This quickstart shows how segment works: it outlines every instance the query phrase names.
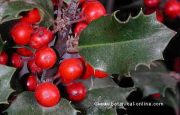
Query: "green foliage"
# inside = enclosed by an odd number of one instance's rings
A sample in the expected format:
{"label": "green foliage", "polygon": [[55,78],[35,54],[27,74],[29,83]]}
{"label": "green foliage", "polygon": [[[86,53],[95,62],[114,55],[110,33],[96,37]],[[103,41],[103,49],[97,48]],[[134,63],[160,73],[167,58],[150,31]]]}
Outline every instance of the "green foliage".
{"label": "green foliage", "polygon": [[161,59],[163,58],[162,53],[172,37],[175,35],[175,32],[167,28],[162,24],[156,21],[154,14],[152,15],[146,16],[142,12],[136,17],[129,17],[128,21],[122,22],[118,22],[114,16],[116,15],[103,17],[100,19],[91,23],[82,33],[80,37],[79,46],[80,50],[80,54],[84,56],[86,60],[90,62],[94,67],[108,72],[112,74],[127,74],[129,70],[133,70],[137,64],[141,63],[145,63],[149,64],[154,60]]}
{"label": "green foliage", "polygon": [[2,65],[0,65],[0,104],[7,104],[8,102],[8,100],[7,100],[9,96],[14,90],[11,88],[10,83],[13,73],[14,75],[15,69],[16,68],[9,67]]}
{"label": "green foliage", "polygon": [[16,0],[12,1],[5,1],[1,3],[0,8],[1,9],[0,12],[0,24],[4,23],[5,22],[21,18],[21,16],[19,15],[21,12],[28,11],[34,8],[38,8],[40,10],[42,18],[40,24],[41,25],[49,27],[51,24],[52,26],[53,20],[53,6],[50,0]]}
{"label": "green foliage", "polygon": [[64,99],[61,99],[60,103],[57,105],[53,107],[49,108],[43,107],[37,104],[37,103],[34,97],[34,93],[30,92],[24,92],[18,96],[14,102],[13,100],[13,102],[9,108],[5,111],[6,113],[7,111],[8,115],[25,115],[23,114],[30,115],[76,115],[77,111],[74,109],[72,107],[68,101]]}

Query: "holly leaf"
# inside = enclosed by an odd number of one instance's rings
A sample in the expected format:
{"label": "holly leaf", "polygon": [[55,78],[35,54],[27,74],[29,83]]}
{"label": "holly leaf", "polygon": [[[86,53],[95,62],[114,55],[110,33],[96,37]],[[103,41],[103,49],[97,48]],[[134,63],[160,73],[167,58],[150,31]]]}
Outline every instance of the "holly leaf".
{"label": "holly leaf", "polygon": [[177,89],[175,93],[174,90],[170,89],[172,88],[167,88],[165,91],[165,97],[162,97],[160,100],[160,102],[162,102],[167,105],[171,107],[175,110],[176,114],[179,115],[180,113],[180,99],[179,101],[180,97],[180,86],[179,88],[180,84],[180,82],[177,86]]}
{"label": "holly leaf", "polygon": [[[88,115],[102,115],[102,113],[105,115],[116,115],[115,108],[117,107],[124,106],[122,105],[125,101],[126,103],[126,97],[130,94],[133,89],[134,88],[120,88],[117,84],[113,83],[111,82],[113,82],[111,78],[107,78],[105,79],[94,79],[92,87],[89,89],[88,94],[85,100],[80,104],[79,108],[85,110],[87,114]],[[117,106],[112,105],[114,104],[118,104]]]}
{"label": "holly leaf", "polygon": [[99,19],[93,22],[81,33],[79,43],[80,54],[85,57],[87,61],[91,63],[95,68],[108,72],[112,74],[127,74],[129,70],[133,70],[136,65],[140,63],[150,63],[154,60],[163,58],[162,53],[172,37],[176,34],[176,33],[169,29],[162,24],[156,21],[155,14],[146,16],[142,12],[136,17],[130,17],[124,22],[116,20],[116,11],[113,16],[106,16]]}
{"label": "holly leaf", "polygon": [[24,115],[25,112],[26,114],[27,115],[76,115],[77,113],[77,112],[70,104],[66,99],[61,99],[60,103],[57,105],[56,106],[47,108],[45,107],[40,106],[36,101],[34,97],[34,93],[30,92],[24,92],[18,96],[15,101],[13,101],[9,108],[5,111],[6,113],[7,111],[8,115]]}
{"label": "holly leaf", "polygon": [[21,12],[28,11],[34,8],[38,8],[40,11],[42,19],[41,20],[40,25],[47,26],[48,28],[51,24],[52,26],[53,20],[53,6],[50,0],[16,0],[14,1],[10,1],[6,2],[8,1],[3,2],[0,6],[0,24],[4,23],[5,22],[21,18],[21,16],[19,15]]}
{"label": "holly leaf", "polygon": [[0,104],[8,104],[8,98],[12,92],[13,92],[15,91],[11,88],[10,83],[11,79],[16,69],[14,68],[2,65],[0,65]]}
{"label": "holly leaf", "polygon": [[169,70],[168,72],[163,63],[159,62],[153,62],[153,63],[148,66],[149,65],[143,65],[143,64],[136,67],[136,70],[131,72],[131,75],[133,80],[135,84],[135,87],[137,87],[141,88],[144,94],[144,96],[147,96],[151,94],[157,93],[161,93],[163,97],[165,94],[165,92],[164,92],[166,88],[172,88],[175,92],[175,88],[176,86],[177,80],[175,79],[171,76]]}

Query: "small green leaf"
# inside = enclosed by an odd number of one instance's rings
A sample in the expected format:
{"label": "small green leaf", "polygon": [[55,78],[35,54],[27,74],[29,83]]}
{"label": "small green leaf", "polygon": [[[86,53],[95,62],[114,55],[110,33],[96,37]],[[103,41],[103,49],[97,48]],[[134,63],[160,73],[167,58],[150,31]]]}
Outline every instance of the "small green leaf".
{"label": "small green leaf", "polygon": [[35,99],[34,98],[34,93],[30,92],[23,92],[23,93],[19,95],[16,99],[5,112],[9,113],[7,114],[10,115],[25,115],[23,114],[30,115],[76,115],[77,113],[77,111],[70,105],[69,101],[68,101],[65,99],[61,99],[60,103],[57,105],[53,107],[47,108],[43,107],[38,104],[37,103]]}
{"label": "small green leaf", "polygon": [[49,27],[51,24],[52,26],[53,20],[53,6],[51,2],[52,1],[46,0],[17,0],[15,1],[3,2],[0,6],[0,23],[2,23],[13,20],[21,18],[19,15],[20,13],[24,11],[28,11],[34,8],[38,8],[40,11],[42,19],[40,23],[41,25]]}
{"label": "small green leaf", "polygon": [[177,81],[172,77],[166,69],[165,65],[164,65],[160,62],[154,62],[148,66],[146,65],[140,65],[136,67],[136,70],[131,72],[131,75],[134,82],[135,82],[135,86],[141,88],[144,94],[144,96],[147,96],[154,93],[161,93],[164,97],[164,92],[167,87],[172,88],[174,91],[176,86]]}
{"label": "small green leaf", "polygon": [[112,74],[127,74],[129,70],[133,70],[136,65],[140,63],[150,63],[154,60],[163,58],[162,53],[165,48],[171,39],[175,34],[174,32],[158,22],[156,19],[154,13],[153,15],[145,16],[142,12],[136,17],[129,17],[128,21],[122,22],[118,22],[114,16],[106,16],[99,19],[93,22],[81,33],[80,38],[79,44],[80,54],[86,58],[86,60],[90,62],[96,69],[100,69],[104,71],[108,72]]}
{"label": "small green leaf", "polygon": [[[92,86],[88,92],[88,96],[87,97],[81,104],[81,109],[85,109],[87,114],[88,115],[116,115],[115,112],[116,114],[115,110],[116,106],[112,106],[112,105],[117,103],[121,104],[125,102],[126,102],[126,97],[131,93],[129,92],[133,91],[133,88],[120,88],[117,84],[113,83],[112,79],[108,78],[104,79],[95,79]],[[104,114],[101,114],[102,113]]]}
{"label": "small green leaf", "polygon": [[12,92],[13,92],[15,91],[11,88],[10,83],[12,77],[16,69],[14,68],[9,67],[2,65],[0,65],[0,104],[7,104],[8,102],[7,100],[9,96]]}

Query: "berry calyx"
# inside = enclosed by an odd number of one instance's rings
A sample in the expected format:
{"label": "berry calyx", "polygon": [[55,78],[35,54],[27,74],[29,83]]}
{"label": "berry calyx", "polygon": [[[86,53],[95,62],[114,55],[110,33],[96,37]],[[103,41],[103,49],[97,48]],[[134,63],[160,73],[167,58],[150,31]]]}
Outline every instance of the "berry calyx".
{"label": "berry calyx", "polygon": [[85,67],[85,71],[82,76],[81,79],[88,79],[92,76],[94,75],[94,68],[88,63],[86,63]]}
{"label": "berry calyx", "polygon": [[22,59],[20,55],[16,53],[13,53],[11,58],[11,62],[14,67],[17,68],[22,68],[23,64],[24,64]]}
{"label": "berry calyx", "polygon": [[29,57],[33,55],[33,53],[30,49],[24,48],[17,48],[16,52],[20,55],[22,56]]}
{"label": "berry calyx", "polygon": [[83,84],[80,82],[76,82],[71,84],[67,86],[66,85],[66,90],[68,95],[68,99],[75,102],[80,102],[84,100],[87,94],[87,89],[84,84]]}
{"label": "berry calyx", "polygon": [[26,83],[26,87],[28,91],[35,91],[36,87],[37,87],[38,83],[37,77],[33,75],[31,75],[27,77]]}
{"label": "berry calyx", "polygon": [[109,74],[101,70],[96,69],[94,75],[95,78],[105,78],[109,76]]}
{"label": "berry calyx", "polygon": [[106,15],[106,11],[103,5],[98,1],[88,1],[84,3],[82,7],[82,11],[85,18],[85,21],[88,23],[90,23],[95,20],[101,17]]}
{"label": "berry calyx", "polygon": [[160,2],[160,0],[144,0],[145,7],[146,6],[150,8],[154,8],[159,6]]}
{"label": "berry calyx", "polygon": [[33,9],[26,14],[20,21],[23,22],[31,24],[35,24],[41,20],[41,16],[39,10],[36,8]]}
{"label": "berry calyx", "polygon": [[67,59],[63,60],[63,61],[60,65],[58,70],[58,74],[59,74],[61,78],[63,83],[68,83],[72,82],[72,81],[77,79],[82,75],[83,71],[83,64],[81,60],[77,58],[69,58],[71,59]]}
{"label": "berry calyx", "polygon": [[3,50],[0,54],[0,64],[6,65],[8,61],[8,56],[6,52],[4,51]]}
{"label": "berry calyx", "polygon": [[29,43],[31,35],[33,31],[33,29],[31,25],[26,23],[17,23],[17,24],[13,26],[11,31],[11,35],[14,41],[17,45],[25,45]]}
{"label": "berry calyx", "polygon": [[36,49],[38,49],[48,45],[48,43],[52,41],[53,39],[53,34],[49,29],[44,27],[42,27],[38,28],[35,32],[36,33],[33,33],[32,37],[31,37],[29,45],[33,48]]}
{"label": "berry calyx", "polygon": [[55,51],[51,48],[50,48],[46,47],[48,48],[43,48],[36,51],[35,56],[35,61],[36,65],[43,69],[47,69],[53,67],[56,62],[57,58]]}
{"label": "berry calyx", "polygon": [[174,0],[170,0],[166,2],[164,7],[164,11],[167,16],[171,19],[174,19],[178,17],[179,15],[180,17],[180,3],[178,1]]}
{"label": "berry calyx", "polygon": [[36,74],[40,74],[39,75],[43,72],[43,69],[37,66],[34,59],[33,59],[29,61],[28,61],[27,65],[29,72],[36,75]]}
{"label": "berry calyx", "polygon": [[55,106],[59,102],[61,97],[60,94],[59,90],[58,89],[55,85],[51,83],[45,82],[46,83],[39,84],[36,89],[35,92],[35,98],[39,104],[45,107],[50,107]]}
{"label": "berry calyx", "polygon": [[78,35],[87,27],[87,24],[83,22],[78,22],[80,23],[77,23],[74,29],[74,33]]}

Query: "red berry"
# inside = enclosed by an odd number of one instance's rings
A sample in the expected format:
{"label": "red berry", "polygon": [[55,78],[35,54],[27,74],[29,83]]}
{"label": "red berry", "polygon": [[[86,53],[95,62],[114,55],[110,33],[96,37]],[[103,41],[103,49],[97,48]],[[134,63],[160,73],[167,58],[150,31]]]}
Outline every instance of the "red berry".
{"label": "red berry", "polygon": [[11,62],[14,67],[18,68],[22,68],[23,64],[24,64],[22,59],[20,55],[16,53],[13,53],[12,55]]}
{"label": "red berry", "polygon": [[84,100],[87,94],[87,88],[84,86],[85,85],[79,82],[74,82],[76,83],[73,83],[67,86],[66,87],[67,92],[69,100],[76,102],[80,102]]}
{"label": "red berry", "polygon": [[164,11],[167,16],[172,19],[174,19],[178,17],[179,15],[180,17],[180,3],[178,1],[172,0],[168,0],[170,1],[167,1],[164,7]]}
{"label": "red berry", "polygon": [[60,100],[61,96],[60,97],[60,93],[58,89],[54,84],[46,82],[46,83],[39,84],[36,89],[35,92],[35,98],[40,105],[47,107],[51,107],[57,105]]}
{"label": "red berry", "polygon": [[94,75],[94,69],[88,62],[85,67],[86,67],[85,70],[85,71],[82,76],[81,79],[88,79],[92,76]]}
{"label": "red berry", "polygon": [[154,99],[160,99],[161,98],[161,94],[160,93],[156,93],[151,95],[150,96]]}
{"label": "red berry", "polygon": [[68,83],[72,82],[72,81],[77,79],[82,75],[83,71],[83,64],[81,60],[77,58],[72,58],[68,59],[62,60],[64,61],[60,64],[59,69],[58,71],[63,83]]}
{"label": "red berry", "polygon": [[41,16],[39,10],[36,8],[33,9],[26,14],[28,15],[26,15],[19,21],[31,24],[34,24],[40,21],[41,20]]}
{"label": "red berry", "polygon": [[85,2],[85,0],[79,0],[80,5],[81,4]]}
{"label": "red berry", "polygon": [[80,23],[77,23],[74,29],[74,33],[78,35],[87,27],[87,24],[83,22],[78,22]]}
{"label": "red berry", "polygon": [[2,51],[0,54],[0,64],[6,65],[8,61],[8,56],[6,52]]}
{"label": "red berry", "polygon": [[53,67],[56,62],[57,58],[55,51],[51,48],[50,48],[46,47],[48,48],[43,48],[36,51],[35,56],[35,61],[36,65],[43,69],[47,69]]}
{"label": "red berry", "polygon": [[153,8],[158,7],[158,6],[160,2],[160,0],[144,0],[145,7],[146,6],[150,8]]}
{"label": "red berry", "polygon": [[32,75],[28,76],[28,77],[26,81],[26,87],[28,91],[35,91],[36,88],[38,83],[37,77],[33,75]]}
{"label": "red berry", "polygon": [[35,74],[41,74],[43,71],[43,69],[42,69],[36,65],[35,60],[33,59],[29,61],[28,61],[27,65],[28,69],[30,72],[30,73]]}
{"label": "red berry", "polygon": [[11,35],[14,41],[17,45],[25,45],[29,43],[31,35],[33,31],[33,29],[31,25],[26,23],[16,23],[18,24],[14,25],[11,31]]}
{"label": "red berry", "polygon": [[16,52],[20,55],[23,56],[28,57],[33,55],[33,53],[30,49],[24,48],[17,48]]}
{"label": "red berry", "polygon": [[90,2],[85,2],[82,7],[82,9],[85,19],[86,22],[89,23],[101,17],[106,15],[106,11],[103,5],[98,1],[88,1]]}
{"label": "red berry", "polygon": [[37,29],[35,33],[34,32],[30,40],[30,43],[29,43],[32,48],[38,49],[48,45],[48,43],[52,41],[53,39],[53,33],[49,30],[47,29],[49,28],[41,27]]}
{"label": "red berry", "polygon": [[58,6],[59,2],[59,0],[51,0],[54,6]]}
{"label": "red berry", "polygon": [[180,73],[180,58],[179,57],[175,59],[173,68],[175,72]]}
{"label": "red berry", "polygon": [[97,78],[104,78],[109,76],[109,74],[101,70],[96,69],[95,72],[94,77]]}
{"label": "red berry", "polygon": [[159,10],[157,10],[156,13],[156,19],[160,22],[164,22],[164,17],[161,11]]}

